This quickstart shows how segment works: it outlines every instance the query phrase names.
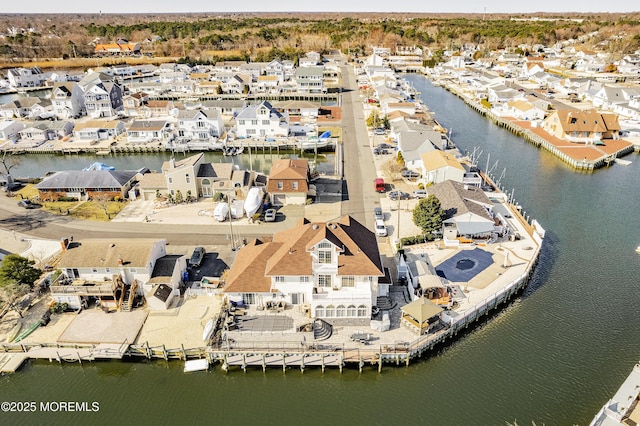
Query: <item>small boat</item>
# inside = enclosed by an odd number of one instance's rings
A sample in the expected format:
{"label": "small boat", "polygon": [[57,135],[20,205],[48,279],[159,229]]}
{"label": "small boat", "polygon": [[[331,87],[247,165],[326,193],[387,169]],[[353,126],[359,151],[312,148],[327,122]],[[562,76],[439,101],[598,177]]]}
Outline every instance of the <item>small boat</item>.
{"label": "small boat", "polygon": [[263,196],[262,189],[258,187],[252,187],[249,191],[245,200],[244,207],[247,217],[250,218],[257,212],[261,205]]}
{"label": "small boat", "polygon": [[215,323],[215,319],[211,318],[206,324],[204,328],[203,335],[203,341],[208,341],[212,334],[214,329]]}
{"label": "small boat", "polygon": [[184,370],[185,373],[189,372],[202,371],[207,370],[209,366],[209,362],[206,358],[205,359],[201,359],[185,361],[185,365]]}
{"label": "small boat", "polygon": [[19,342],[30,335],[33,332],[42,324],[42,320],[38,320],[38,321],[25,330],[16,337],[15,342]]}
{"label": "small boat", "polygon": [[7,336],[7,342],[10,343],[14,340],[15,340],[22,326],[22,322],[18,322],[11,330]]}
{"label": "small boat", "polygon": [[640,245],[636,248],[635,252],[636,250],[636,253],[640,254]]}

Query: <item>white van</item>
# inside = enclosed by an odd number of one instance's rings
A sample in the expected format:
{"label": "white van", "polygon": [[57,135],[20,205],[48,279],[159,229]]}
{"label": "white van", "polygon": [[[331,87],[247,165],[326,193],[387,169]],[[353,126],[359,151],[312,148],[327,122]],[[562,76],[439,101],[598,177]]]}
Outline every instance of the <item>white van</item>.
{"label": "white van", "polygon": [[377,236],[386,237],[387,235],[387,229],[382,219],[378,219],[376,220],[375,221],[375,226],[376,234]]}
{"label": "white van", "polygon": [[222,202],[220,202],[215,208],[213,214],[214,219],[217,221],[221,222],[225,221],[228,217],[229,213],[229,207],[228,203]]}

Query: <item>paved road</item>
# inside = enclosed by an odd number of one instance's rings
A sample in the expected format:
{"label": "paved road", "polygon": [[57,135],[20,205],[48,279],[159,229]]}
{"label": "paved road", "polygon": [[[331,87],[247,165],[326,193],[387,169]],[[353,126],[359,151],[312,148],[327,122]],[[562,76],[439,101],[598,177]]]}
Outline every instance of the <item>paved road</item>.
{"label": "paved road", "polygon": [[343,128],[344,182],[343,189],[345,193],[342,205],[342,213],[351,215],[370,229],[374,227],[373,212],[373,207],[380,204],[380,198],[374,189],[374,180],[377,175],[368,133],[366,126],[362,100],[360,99],[358,87],[352,65],[346,64],[340,66],[342,72],[344,89],[342,96],[343,117],[342,122]]}

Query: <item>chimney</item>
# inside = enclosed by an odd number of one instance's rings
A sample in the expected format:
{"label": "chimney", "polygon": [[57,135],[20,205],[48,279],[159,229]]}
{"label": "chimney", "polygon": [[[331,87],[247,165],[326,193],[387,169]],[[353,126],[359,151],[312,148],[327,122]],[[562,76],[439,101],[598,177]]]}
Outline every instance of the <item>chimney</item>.
{"label": "chimney", "polygon": [[118,258],[118,266],[121,267],[122,267],[124,263],[122,258]]}

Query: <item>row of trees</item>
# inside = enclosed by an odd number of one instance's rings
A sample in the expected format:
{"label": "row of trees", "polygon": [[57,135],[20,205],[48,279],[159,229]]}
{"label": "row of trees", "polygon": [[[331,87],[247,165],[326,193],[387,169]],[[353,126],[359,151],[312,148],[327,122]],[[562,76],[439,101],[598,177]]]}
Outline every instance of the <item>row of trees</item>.
{"label": "row of trees", "polygon": [[0,46],[0,53],[6,57],[19,56],[45,57],[78,56],[89,56],[93,54],[92,42],[99,38],[106,42],[112,42],[120,38],[138,42],[148,39],[155,42],[145,47],[159,56],[198,56],[207,49],[251,51],[251,55],[258,54],[259,49],[271,47],[282,50],[292,46],[303,51],[337,48],[346,51],[364,53],[371,46],[418,45],[433,50],[459,47],[466,43],[483,46],[484,51],[502,47],[514,47],[522,43],[541,43],[549,45],[561,40],[578,37],[599,30],[604,33],[624,34],[623,40],[632,40],[640,31],[634,17],[624,17],[616,21],[609,15],[606,20],[585,16],[581,22],[564,20],[513,21],[507,16],[482,17],[477,15],[468,17],[399,17],[371,18],[344,17],[340,19],[305,17],[256,17],[246,16],[203,19],[197,16],[186,17],[161,16],[114,18],[109,21],[86,23],[79,14],[70,22],[57,22],[55,17],[50,17],[33,31],[6,36],[4,44]]}

